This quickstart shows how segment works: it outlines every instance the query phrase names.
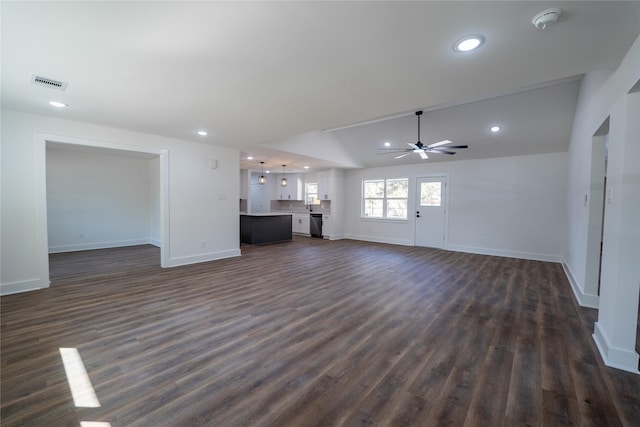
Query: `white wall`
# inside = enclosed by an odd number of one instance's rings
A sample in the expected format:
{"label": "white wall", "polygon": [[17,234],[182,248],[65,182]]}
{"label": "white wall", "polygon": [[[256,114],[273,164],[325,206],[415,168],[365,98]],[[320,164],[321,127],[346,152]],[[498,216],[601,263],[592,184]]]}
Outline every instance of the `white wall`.
{"label": "white wall", "polygon": [[[640,101],[637,94],[629,94],[630,90],[640,81],[640,36],[634,43],[618,69],[588,73],[583,80],[573,126],[571,142],[569,148],[569,168],[567,208],[571,226],[568,231],[568,241],[565,267],[579,303],[599,308],[594,337],[606,364],[634,372],[638,372],[638,355],[635,351],[635,344],[640,282],[640,187],[640,156],[639,143]],[[591,193],[591,167],[593,138],[600,126],[609,118],[609,154],[607,168],[607,186],[605,192],[614,196],[605,203],[605,212],[600,295],[597,294],[597,282],[588,279],[588,246],[592,209],[584,204],[584,196]]]}
{"label": "white wall", "polygon": [[[151,223],[152,207],[150,160],[145,159],[47,148],[47,196],[48,244],[50,253],[151,243]],[[159,181],[159,175],[155,181]]]}
{"label": "white wall", "polygon": [[[38,177],[45,163],[38,164],[40,158],[44,160],[44,145],[37,142],[40,134],[60,135],[60,139],[71,138],[88,141],[94,144],[118,145],[135,151],[139,148],[168,151],[168,214],[165,239],[168,243],[168,265],[173,266],[217,259],[239,255],[239,223],[238,219],[239,179],[239,151],[211,145],[77,122],[2,110],[1,180],[1,252],[0,293],[4,294],[47,287],[49,283],[46,251],[47,231],[37,213],[46,211],[46,203]],[[209,158],[218,159],[218,169],[209,169]]]}
{"label": "white wall", "polygon": [[[417,177],[443,175],[448,176],[449,190],[447,238],[444,249],[543,260],[560,261],[564,252],[566,217],[565,209],[567,152],[551,154],[509,157],[479,160],[420,164],[348,171],[346,191],[346,236],[351,238],[408,245],[414,245],[415,221],[415,186]],[[407,221],[387,221],[361,218],[361,182],[365,179],[388,178],[409,177],[409,217]]]}

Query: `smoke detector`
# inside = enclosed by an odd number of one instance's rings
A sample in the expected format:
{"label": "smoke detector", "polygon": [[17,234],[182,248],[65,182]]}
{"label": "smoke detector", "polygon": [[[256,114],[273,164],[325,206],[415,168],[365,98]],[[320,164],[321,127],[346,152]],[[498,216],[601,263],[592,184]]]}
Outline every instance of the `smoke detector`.
{"label": "smoke detector", "polygon": [[561,14],[562,10],[558,8],[551,8],[543,11],[537,14],[531,21],[534,26],[539,29],[545,29],[549,25],[553,24],[557,22]]}

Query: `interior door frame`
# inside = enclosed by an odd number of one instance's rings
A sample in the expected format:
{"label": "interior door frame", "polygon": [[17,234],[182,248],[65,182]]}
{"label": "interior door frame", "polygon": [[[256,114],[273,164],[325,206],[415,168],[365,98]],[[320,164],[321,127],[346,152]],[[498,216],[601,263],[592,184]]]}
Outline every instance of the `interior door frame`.
{"label": "interior door frame", "polygon": [[442,249],[448,249],[448,229],[449,197],[449,181],[449,173],[433,173],[435,174],[424,175],[416,177],[414,182],[413,201],[413,215],[412,219],[414,227],[413,240],[413,245],[417,247],[417,241],[416,237],[417,229],[417,223],[415,215],[418,210],[419,206],[417,205],[417,201],[420,189],[419,188],[419,180],[423,179],[438,178],[444,178],[444,185],[445,187],[444,192],[445,198],[444,209],[444,236]]}
{"label": "interior door frame", "polygon": [[38,239],[37,252],[39,279],[39,288],[48,288],[50,283],[49,268],[49,261],[47,211],[47,192],[46,177],[47,173],[46,150],[47,142],[53,142],[74,145],[150,154],[159,156],[160,170],[160,261],[163,268],[169,267],[170,246],[169,213],[169,151],[165,149],[157,149],[79,138],[48,134],[38,132],[35,136],[36,176],[37,214],[37,233]]}

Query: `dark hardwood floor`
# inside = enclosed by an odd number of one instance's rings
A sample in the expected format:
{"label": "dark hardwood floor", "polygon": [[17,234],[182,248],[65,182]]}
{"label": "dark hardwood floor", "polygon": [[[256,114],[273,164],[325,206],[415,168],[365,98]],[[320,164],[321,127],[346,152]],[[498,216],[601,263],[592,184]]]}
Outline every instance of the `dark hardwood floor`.
{"label": "dark hardwood floor", "polygon": [[[1,426],[78,426],[83,421],[103,422],[112,427],[129,426],[526,426],[640,426],[640,376],[604,367],[591,338],[596,311],[577,307],[560,264],[352,241],[330,241],[296,237],[293,242],[259,247],[242,246],[243,257],[168,269],[159,268],[159,249],[147,246],[51,255],[51,288],[1,298]],[[101,406],[93,408],[75,407],[60,357],[59,348],[77,348]]]}

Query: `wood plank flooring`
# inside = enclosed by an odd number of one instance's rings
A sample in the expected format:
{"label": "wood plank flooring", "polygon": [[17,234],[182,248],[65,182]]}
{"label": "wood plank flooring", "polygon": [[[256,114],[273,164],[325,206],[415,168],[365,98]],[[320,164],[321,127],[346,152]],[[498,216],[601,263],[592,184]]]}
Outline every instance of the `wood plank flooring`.
{"label": "wood plank flooring", "polygon": [[[159,249],[147,246],[51,255],[52,288],[1,298],[1,426],[79,426],[82,421],[104,422],[111,426],[474,426],[640,426],[640,376],[604,367],[591,339],[596,312],[578,307],[559,264],[343,240],[337,241],[295,237],[293,242],[259,247],[242,246],[242,257],[170,269],[159,268]],[[74,407],[58,349],[77,348],[101,406],[94,408]]]}

